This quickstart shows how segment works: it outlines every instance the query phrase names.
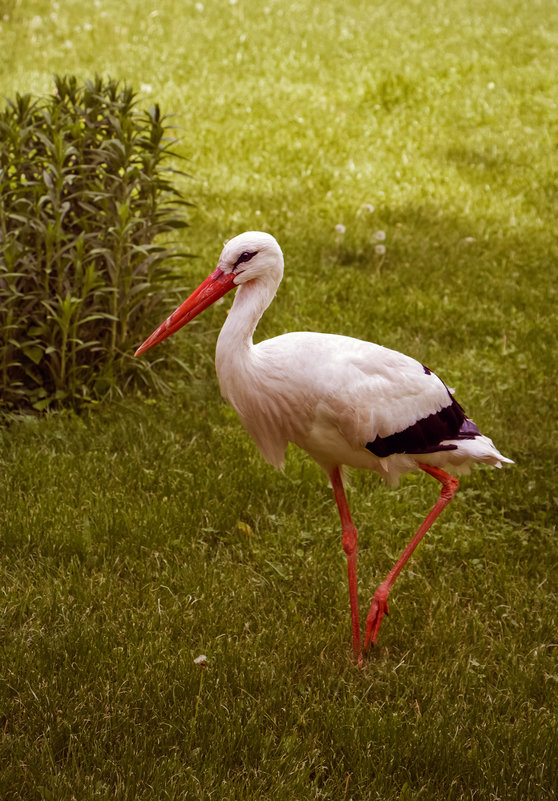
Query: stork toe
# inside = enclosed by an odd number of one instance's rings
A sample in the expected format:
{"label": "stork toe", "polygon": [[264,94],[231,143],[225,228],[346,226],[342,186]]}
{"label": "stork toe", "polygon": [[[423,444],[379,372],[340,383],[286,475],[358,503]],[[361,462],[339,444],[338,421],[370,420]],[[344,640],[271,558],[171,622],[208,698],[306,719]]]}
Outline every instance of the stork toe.
{"label": "stork toe", "polygon": [[389,615],[389,610],[387,601],[388,595],[388,591],[382,586],[379,587],[375,594],[366,619],[365,649],[369,648],[370,644],[375,645],[376,643],[380,628],[384,615]]}

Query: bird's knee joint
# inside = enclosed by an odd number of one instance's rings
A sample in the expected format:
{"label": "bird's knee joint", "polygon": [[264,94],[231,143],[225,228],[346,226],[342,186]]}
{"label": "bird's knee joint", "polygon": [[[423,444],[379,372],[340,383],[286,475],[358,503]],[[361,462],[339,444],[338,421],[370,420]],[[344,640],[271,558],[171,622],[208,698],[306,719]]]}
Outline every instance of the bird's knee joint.
{"label": "bird's knee joint", "polygon": [[446,500],[452,500],[459,488],[459,482],[457,478],[448,475],[446,480],[444,481],[443,486],[441,492],[441,497]]}
{"label": "bird's knee joint", "polygon": [[345,528],[343,531],[343,539],[342,546],[345,553],[348,556],[352,555],[356,550],[357,546],[357,531],[354,526],[349,528]]}

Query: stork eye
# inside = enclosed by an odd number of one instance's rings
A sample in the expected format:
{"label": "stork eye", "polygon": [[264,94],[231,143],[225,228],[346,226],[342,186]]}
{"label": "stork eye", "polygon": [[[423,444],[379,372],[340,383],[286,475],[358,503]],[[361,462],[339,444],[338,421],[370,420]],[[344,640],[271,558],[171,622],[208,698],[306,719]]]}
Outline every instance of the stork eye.
{"label": "stork eye", "polygon": [[235,269],[239,264],[250,261],[256,254],[257,252],[258,251],[252,252],[245,251],[239,256],[234,265]]}

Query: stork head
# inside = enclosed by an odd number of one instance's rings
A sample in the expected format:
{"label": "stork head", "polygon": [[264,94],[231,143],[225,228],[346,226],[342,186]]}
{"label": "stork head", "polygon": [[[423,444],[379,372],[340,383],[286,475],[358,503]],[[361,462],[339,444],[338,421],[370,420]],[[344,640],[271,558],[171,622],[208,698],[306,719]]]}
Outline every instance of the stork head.
{"label": "stork head", "polygon": [[272,286],[275,290],[281,280],[283,273],[283,257],[282,252],[275,238],[269,234],[262,232],[249,231],[235,237],[226,243],[219,259],[217,268],[200,285],[143,343],[136,352],[136,356],[140,355],[177,331],[201,312],[233,288],[259,279]]}
{"label": "stork head", "polygon": [[218,268],[225,274],[234,273],[234,285],[238,286],[256,278],[261,278],[278,284],[283,274],[283,257],[282,252],[275,238],[269,234],[262,232],[250,231],[241,234],[228,241],[225,245],[218,262]]}

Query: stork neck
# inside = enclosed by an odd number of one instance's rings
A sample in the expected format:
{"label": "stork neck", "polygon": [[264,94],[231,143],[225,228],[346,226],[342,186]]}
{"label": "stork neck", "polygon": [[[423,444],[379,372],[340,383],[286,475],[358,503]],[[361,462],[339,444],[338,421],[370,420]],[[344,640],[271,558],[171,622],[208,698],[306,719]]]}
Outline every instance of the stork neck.
{"label": "stork neck", "polygon": [[243,350],[252,346],[252,338],[258,322],[273,298],[277,287],[268,286],[263,280],[254,280],[241,285],[237,289],[233,304],[221,331],[217,343],[217,354],[221,350],[226,350],[228,357],[239,349]]}

